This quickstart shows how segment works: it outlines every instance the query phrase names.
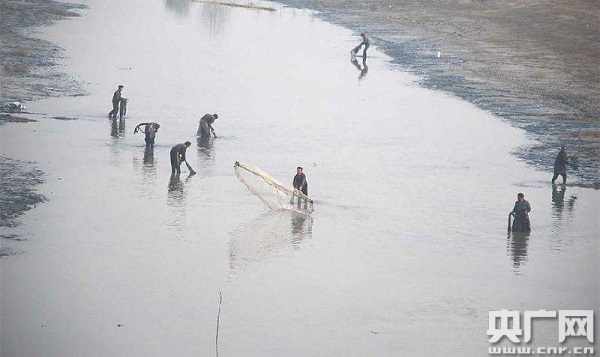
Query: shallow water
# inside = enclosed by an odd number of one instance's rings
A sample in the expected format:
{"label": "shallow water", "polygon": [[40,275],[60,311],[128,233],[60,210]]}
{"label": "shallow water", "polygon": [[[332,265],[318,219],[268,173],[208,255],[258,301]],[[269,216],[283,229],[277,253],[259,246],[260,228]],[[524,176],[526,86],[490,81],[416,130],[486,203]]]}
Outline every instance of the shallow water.
{"label": "shallow water", "polygon": [[[598,233],[599,191],[567,186],[563,193],[552,193],[551,174],[537,171],[510,156],[511,149],[534,143],[501,120],[451,96],[416,86],[414,77],[394,69],[385,56],[371,46],[366,76],[350,60],[349,51],[357,42],[349,30],[323,23],[307,12],[278,7],[272,12],[182,1],[131,1],[91,1],[84,16],[49,27],[45,36],[66,49],[65,67],[88,86],[90,96],[42,100],[28,105],[38,122],[0,126],[3,154],[36,163],[47,174],[39,192],[49,200],[28,213],[16,231],[28,240],[2,243],[20,254],[2,258],[2,356],[163,356],[214,355],[218,298],[222,292],[218,351],[220,356],[396,355],[487,355],[488,310],[535,310],[598,309]],[[239,182],[232,169],[236,160],[256,165],[285,182],[291,182],[296,166],[304,166],[316,210],[310,219],[283,212],[271,212]],[[519,191],[532,203],[532,233],[527,237],[506,235],[506,218]],[[187,139],[193,143],[186,154],[197,175],[170,179],[169,148]],[[107,119],[112,92],[122,83],[130,105],[124,126]],[[205,113],[219,113],[215,128],[219,137],[206,148],[196,144],[197,120]],[[132,134],[136,123],[155,120],[161,124],[153,153],[145,150],[142,136]],[[554,325],[539,324],[535,344],[557,346]],[[77,118],[65,122],[50,117]]]}

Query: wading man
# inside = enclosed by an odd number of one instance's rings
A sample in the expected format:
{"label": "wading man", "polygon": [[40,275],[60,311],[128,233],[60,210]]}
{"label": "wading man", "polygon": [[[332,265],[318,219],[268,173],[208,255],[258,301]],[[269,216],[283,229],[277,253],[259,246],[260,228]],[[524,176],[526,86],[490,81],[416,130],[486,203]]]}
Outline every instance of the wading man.
{"label": "wading man", "polygon": [[554,169],[554,175],[551,181],[553,185],[560,174],[563,179],[563,184],[566,184],[567,177],[566,168],[567,163],[568,159],[566,147],[562,146],[560,151],[555,160]]}
{"label": "wading man", "polygon": [[[139,131],[144,133],[145,134],[145,138],[146,146],[153,148],[154,146],[156,133],[160,127],[161,126],[157,123],[153,122],[148,122],[150,123],[141,123],[136,126],[134,130],[134,134],[135,134]],[[144,126],[143,130],[139,127],[141,127]]]}
{"label": "wading man", "polygon": [[119,85],[117,90],[114,92],[112,100],[113,109],[108,113],[109,118],[116,118],[116,116],[118,112],[120,100],[121,100],[123,85]]}
{"label": "wading man", "polygon": [[308,185],[307,183],[305,174],[303,172],[303,168],[301,167],[297,167],[297,172],[293,179],[293,186],[296,190],[297,189],[306,195],[308,195]]}
{"label": "wading man", "polygon": [[216,139],[216,134],[212,125],[217,118],[218,120],[218,114],[205,114],[200,120],[196,135],[202,139],[206,139],[210,138],[210,134],[212,133]]}
{"label": "wading man", "polygon": [[363,57],[366,57],[367,55],[367,51],[370,46],[370,42],[366,35],[363,33],[361,33],[362,41],[359,45],[354,48],[353,51],[355,54],[358,53],[358,52],[363,45],[365,46],[363,52]]}
{"label": "wading man", "polygon": [[181,172],[180,167],[181,163],[186,161],[186,150],[191,144],[188,140],[184,143],[173,146],[170,152],[170,157],[172,172],[171,174],[174,175],[177,173],[178,176]]}

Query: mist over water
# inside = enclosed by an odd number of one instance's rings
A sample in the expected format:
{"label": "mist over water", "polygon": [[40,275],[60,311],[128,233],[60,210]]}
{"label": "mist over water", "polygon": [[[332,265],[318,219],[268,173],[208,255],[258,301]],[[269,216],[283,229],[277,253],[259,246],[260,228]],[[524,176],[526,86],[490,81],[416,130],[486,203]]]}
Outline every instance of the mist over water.
{"label": "mist over water", "polygon": [[[46,174],[40,190],[48,201],[27,213],[20,229],[26,241],[2,242],[21,254],[2,258],[2,356],[57,356],[205,356],[214,355],[219,290],[221,294],[219,356],[420,355],[425,345],[429,355],[487,355],[488,310],[598,310],[598,233],[599,191],[569,186],[550,187],[551,172],[536,171],[509,154],[514,148],[533,143],[520,129],[449,95],[415,86],[416,78],[396,69],[373,43],[366,61],[352,62],[349,52],[359,41],[349,30],[316,20],[309,12],[284,8],[274,3],[260,3],[275,8],[276,12],[173,0],[163,2],[133,1],[90,1],[83,16],[48,27],[43,36],[66,49],[65,68],[88,86],[89,96],[47,99],[28,104],[38,122],[0,126],[3,154],[23,161],[35,161]],[[289,185],[298,166],[304,167],[316,211],[310,217],[270,210],[237,179],[232,165],[236,160],[257,166]],[[506,220],[520,191],[531,204],[532,233],[507,235]],[[197,174],[170,178],[169,149],[187,140],[193,142],[186,155]],[[107,119],[111,96],[119,83],[129,101],[125,123]],[[220,114],[214,125],[218,138],[204,144],[195,138],[199,118],[206,113]],[[151,121],[160,123],[154,150],[145,149],[143,135],[132,134],[136,124]],[[538,346],[557,346],[553,324],[540,324],[535,333]],[[53,120],[52,116],[74,117],[78,120]]]}

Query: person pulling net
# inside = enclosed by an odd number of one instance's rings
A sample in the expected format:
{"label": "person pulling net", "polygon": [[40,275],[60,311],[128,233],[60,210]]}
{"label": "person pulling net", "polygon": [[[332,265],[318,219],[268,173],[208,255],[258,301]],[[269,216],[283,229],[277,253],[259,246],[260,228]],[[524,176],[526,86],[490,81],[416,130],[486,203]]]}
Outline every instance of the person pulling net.
{"label": "person pulling net", "polygon": [[234,166],[234,170],[238,178],[243,184],[272,210],[283,209],[291,210],[303,213],[310,213],[314,211],[313,200],[311,199],[299,189],[285,185],[258,167],[244,164],[236,161]]}

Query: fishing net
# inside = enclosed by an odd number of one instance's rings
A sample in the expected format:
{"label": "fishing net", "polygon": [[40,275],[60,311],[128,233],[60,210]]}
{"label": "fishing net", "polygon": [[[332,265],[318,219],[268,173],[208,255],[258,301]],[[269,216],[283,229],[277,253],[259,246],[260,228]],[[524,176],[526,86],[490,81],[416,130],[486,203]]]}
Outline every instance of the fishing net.
{"label": "fishing net", "polygon": [[304,213],[310,213],[314,211],[313,202],[309,197],[298,190],[283,184],[258,167],[243,164],[237,161],[234,166],[234,170],[237,176],[243,184],[272,210],[284,209]]}

